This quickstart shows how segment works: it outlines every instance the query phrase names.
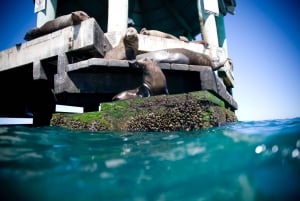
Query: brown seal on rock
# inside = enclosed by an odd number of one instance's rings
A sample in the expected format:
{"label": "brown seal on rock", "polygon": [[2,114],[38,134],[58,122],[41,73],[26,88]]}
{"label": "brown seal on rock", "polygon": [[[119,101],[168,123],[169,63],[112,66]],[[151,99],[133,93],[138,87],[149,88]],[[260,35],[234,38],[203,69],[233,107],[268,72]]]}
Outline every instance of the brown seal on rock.
{"label": "brown seal on rock", "polygon": [[169,48],[171,49],[166,49],[154,51],[142,54],[137,55],[137,59],[149,58],[153,59],[159,63],[172,63],[185,64],[194,65],[211,66],[213,71],[220,69],[227,61],[231,62],[232,61],[228,58],[221,62],[217,60],[211,59],[208,55],[182,48]]}
{"label": "brown seal on rock", "polygon": [[134,89],[130,90],[124,91],[116,95],[111,99],[114,100],[112,101],[129,99],[141,97],[147,97],[151,96],[164,94],[168,94],[167,83],[166,78],[160,67],[158,66],[157,62],[152,59],[146,58],[130,63],[132,65],[130,66],[141,68],[143,72],[143,81],[142,85]]}
{"label": "brown seal on rock", "polygon": [[90,18],[85,12],[81,11],[77,11],[70,13],[71,14],[61,16],[47,22],[40,27],[37,27],[30,30],[25,34],[24,39],[28,41],[47,34],[69,26],[80,24],[83,21],[89,18]]}
{"label": "brown seal on rock", "polygon": [[135,59],[138,51],[138,44],[139,42],[138,37],[138,33],[135,28],[131,27],[129,27],[126,32],[125,35],[126,36],[123,36],[117,46],[113,48],[106,53],[104,57],[104,59],[108,59],[127,60],[131,60]]}

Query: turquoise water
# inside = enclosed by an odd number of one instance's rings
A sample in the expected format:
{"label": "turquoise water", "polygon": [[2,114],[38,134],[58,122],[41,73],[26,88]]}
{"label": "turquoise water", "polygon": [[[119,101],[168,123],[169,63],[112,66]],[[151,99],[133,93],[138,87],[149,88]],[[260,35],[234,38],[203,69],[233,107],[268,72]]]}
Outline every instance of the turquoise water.
{"label": "turquoise water", "polygon": [[89,132],[73,131],[55,127],[34,128],[17,126],[9,127],[0,127],[0,200],[23,200],[34,201],[63,200],[86,201],[93,200],[164,201],[194,201],[236,200],[241,201],[264,200],[300,200],[300,118],[293,119],[245,122],[239,122],[225,126],[200,131],[186,132],[171,132],[163,133],[157,132],[143,133]]}

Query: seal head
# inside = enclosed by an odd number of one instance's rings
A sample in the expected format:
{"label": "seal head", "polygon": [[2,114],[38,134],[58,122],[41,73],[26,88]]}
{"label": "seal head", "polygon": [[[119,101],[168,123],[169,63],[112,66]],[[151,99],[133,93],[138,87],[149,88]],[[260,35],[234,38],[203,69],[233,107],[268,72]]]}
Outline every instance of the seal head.
{"label": "seal head", "polygon": [[118,45],[110,50],[105,54],[104,59],[109,59],[126,60],[130,60],[135,59],[138,52],[138,45],[139,41],[138,37],[138,33],[135,28],[131,27],[129,27],[124,35],[119,42]]}

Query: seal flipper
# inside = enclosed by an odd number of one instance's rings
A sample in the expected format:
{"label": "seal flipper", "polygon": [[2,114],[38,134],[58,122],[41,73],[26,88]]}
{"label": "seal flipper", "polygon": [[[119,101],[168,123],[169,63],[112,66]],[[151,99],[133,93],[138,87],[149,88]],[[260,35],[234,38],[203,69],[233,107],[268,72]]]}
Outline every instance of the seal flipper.
{"label": "seal flipper", "polygon": [[167,95],[169,95],[169,93],[168,88],[163,89],[166,90],[163,92]]}
{"label": "seal flipper", "polygon": [[116,95],[112,98],[112,101],[124,100],[129,99],[140,97],[142,97],[142,96],[138,94],[138,92],[140,89],[140,87],[137,88],[121,92]]}
{"label": "seal flipper", "polygon": [[138,68],[139,67],[137,61],[135,60],[128,60],[129,67],[134,68]]}
{"label": "seal flipper", "polygon": [[213,61],[212,63],[212,67],[211,65],[213,71],[219,70],[220,68],[224,66],[227,61],[232,65],[232,62],[230,58],[225,59],[223,62],[218,62],[218,63]]}
{"label": "seal flipper", "polygon": [[144,84],[142,84],[139,88],[137,94],[138,96],[143,97],[150,97],[151,96],[151,92],[149,88],[150,87],[148,87]]}
{"label": "seal flipper", "polygon": [[131,60],[136,59],[136,56],[134,50],[129,48],[126,48],[125,51],[126,58],[127,60]]}
{"label": "seal flipper", "polygon": [[26,34],[25,33],[24,40],[28,41],[36,38],[40,36],[41,36],[41,32],[39,28],[32,28],[34,29],[30,29]]}

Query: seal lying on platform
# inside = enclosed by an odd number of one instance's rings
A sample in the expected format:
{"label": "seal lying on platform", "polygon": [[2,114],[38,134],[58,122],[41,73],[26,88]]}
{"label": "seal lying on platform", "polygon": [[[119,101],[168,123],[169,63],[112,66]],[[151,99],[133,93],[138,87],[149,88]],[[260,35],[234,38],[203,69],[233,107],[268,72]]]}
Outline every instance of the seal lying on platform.
{"label": "seal lying on platform", "polygon": [[169,48],[171,49],[166,49],[154,51],[147,53],[137,55],[136,59],[151,58],[155,60],[159,63],[172,63],[185,64],[194,65],[211,66],[214,71],[219,69],[228,61],[232,61],[228,58],[224,61],[220,62],[216,60],[211,59],[208,55],[192,51],[187,49],[181,48]]}
{"label": "seal lying on platform", "polygon": [[89,18],[90,18],[85,12],[81,11],[77,11],[70,13],[71,14],[61,16],[47,22],[40,27],[34,28],[30,30],[25,34],[24,39],[28,41],[46,34],[53,32],[66,27],[69,26],[80,24],[81,22]]}
{"label": "seal lying on platform", "polygon": [[183,36],[179,36],[178,38],[175,36],[171,34],[156,30],[147,30],[146,28],[142,28],[140,32],[140,34],[144,35],[153,36],[164,38],[172,39],[177,40],[183,41],[185,42],[189,42],[189,39],[187,37]]}
{"label": "seal lying on platform", "polygon": [[147,97],[155,95],[168,94],[167,83],[166,79],[164,74],[158,65],[153,59],[146,58],[139,60],[135,62],[131,63],[131,66],[141,68],[143,71],[143,81],[142,85],[134,89],[130,90],[124,91],[116,95],[111,99],[114,100],[112,101],[129,99],[141,97]]}
{"label": "seal lying on platform", "polygon": [[142,28],[140,32],[140,34],[145,35],[154,36],[164,38],[166,38],[178,40],[180,39],[175,36],[174,35],[163,32],[156,30],[147,30],[146,28]]}
{"label": "seal lying on platform", "polygon": [[138,37],[138,33],[135,28],[131,27],[129,27],[126,32],[124,36],[120,39],[120,41],[117,46],[112,49],[105,54],[104,59],[108,59],[127,60],[131,60],[135,59],[138,51],[138,42],[139,44]]}

